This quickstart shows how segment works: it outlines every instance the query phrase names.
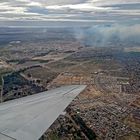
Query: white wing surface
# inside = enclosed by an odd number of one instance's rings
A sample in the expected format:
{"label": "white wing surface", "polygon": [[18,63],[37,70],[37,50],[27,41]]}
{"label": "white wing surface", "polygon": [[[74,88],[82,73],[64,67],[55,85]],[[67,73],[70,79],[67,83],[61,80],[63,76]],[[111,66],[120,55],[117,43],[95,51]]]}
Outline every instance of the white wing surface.
{"label": "white wing surface", "polygon": [[70,86],[65,86],[48,91],[44,92],[34,95],[28,96],[23,98],[10,101],[3,103],[0,104],[0,140],[38,140],[44,133],[52,124],[65,109],[79,93],[85,89],[87,87],[84,85],[72,85]]}

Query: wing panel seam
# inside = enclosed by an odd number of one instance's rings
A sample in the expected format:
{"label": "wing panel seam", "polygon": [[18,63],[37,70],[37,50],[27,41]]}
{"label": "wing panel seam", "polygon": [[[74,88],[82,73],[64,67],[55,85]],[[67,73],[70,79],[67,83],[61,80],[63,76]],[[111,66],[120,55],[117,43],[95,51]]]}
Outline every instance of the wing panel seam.
{"label": "wing panel seam", "polygon": [[16,140],[16,139],[3,133],[1,131],[0,134],[7,137],[11,139]]}

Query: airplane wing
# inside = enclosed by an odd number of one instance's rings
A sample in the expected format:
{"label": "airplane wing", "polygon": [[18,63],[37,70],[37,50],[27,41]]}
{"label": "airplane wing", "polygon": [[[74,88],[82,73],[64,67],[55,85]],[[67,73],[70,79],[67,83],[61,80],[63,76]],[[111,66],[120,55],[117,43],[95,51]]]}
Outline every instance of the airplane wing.
{"label": "airplane wing", "polygon": [[3,103],[0,104],[0,140],[38,140],[59,116],[78,94],[85,89],[86,85],[72,85],[70,86],[65,86],[48,91],[33,95],[14,100]]}

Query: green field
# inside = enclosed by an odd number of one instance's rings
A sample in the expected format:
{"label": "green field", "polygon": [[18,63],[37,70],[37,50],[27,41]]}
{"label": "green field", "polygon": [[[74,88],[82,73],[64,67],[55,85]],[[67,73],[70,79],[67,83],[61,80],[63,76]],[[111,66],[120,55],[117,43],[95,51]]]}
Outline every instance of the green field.
{"label": "green field", "polygon": [[1,68],[0,71],[0,87],[2,84],[2,76],[11,72],[11,69],[5,68]]}

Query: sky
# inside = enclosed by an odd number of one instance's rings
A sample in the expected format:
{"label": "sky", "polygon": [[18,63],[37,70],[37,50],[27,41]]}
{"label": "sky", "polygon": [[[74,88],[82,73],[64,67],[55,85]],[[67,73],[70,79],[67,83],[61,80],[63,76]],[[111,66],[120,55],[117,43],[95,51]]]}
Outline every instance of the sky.
{"label": "sky", "polygon": [[105,23],[134,24],[139,24],[140,22],[140,0],[0,0],[0,26],[33,26],[57,25],[78,25],[76,26],[99,24]]}

